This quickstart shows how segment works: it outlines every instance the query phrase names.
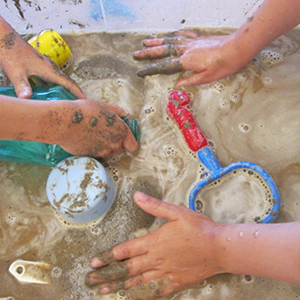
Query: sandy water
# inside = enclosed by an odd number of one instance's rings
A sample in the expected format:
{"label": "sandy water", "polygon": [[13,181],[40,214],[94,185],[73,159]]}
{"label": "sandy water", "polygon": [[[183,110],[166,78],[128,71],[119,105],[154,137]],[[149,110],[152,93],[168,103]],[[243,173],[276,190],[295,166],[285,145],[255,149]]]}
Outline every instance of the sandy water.
{"label": "sandy water", "polygon": [[[139,119],[142,133],[139,151],[133,155],[126,155],[105,163],[117,185],[117,201],[101,223],[79,228],[64,223],[51,208],[46,196],[45,187],[50,168],[4,162],[0,162],[0,241],[0,299],[30,300],[109,299],[136,299],[153,293],[153,286],[146,286],[144,290],[139,290],[102,297],[98,296],[95,289],[87,289],[83,283],[84,274],[89,270],[88,263],[90,257],[121,242],[155,229],[161,222],[144,213],[133,204],[131,197],[135,190],[141,190],[171,203],[188,206],[188,197],[191,187],[201,178],[201,166],[195,154],[188,150],[179,134],[166,116],[165,107],[168,95],[180,75],[165,76],[161,75],[139,79],[134,72],[145,63],[132,60],[131,52],[141,47],[141,40],[154,34],[121,33],[117,34],[92,33],[65,37],[74,54],[74,63],[70,69],[71,75],[79,84],[89,98],[117,104],[127,109],[135,119]],[[300,32],[295,30],[273,42],[246,67],[234,75],[214,83],[186,89],[193,96],[192,108],[203,131],[209,139],[217,157],[223,166],[240,160],[253,162],[263,167],[273,178],[279,190],[282,201],[282,210],[277,222],[299,221],[300,165],[299,161],[300,139],[299,119],[300,111]],[[299,299],[300,288],[295,285],[242,275],[225,274],[213,277],[169,298],[176,299],[247,299]],[[266,209],[264,202],[264,190],[259,188],[259,183],[241,177],[224,181],[223,187],[204,191],[204,211],[217,221],[231,223],[242,221],[251,221],[253,217]],[[51,285],[21,284],[8,272],[9,265],[18,259],[46,262],[51,265],[50,273]],[[220,29],[205,29],[209,32],[219,32]]]}

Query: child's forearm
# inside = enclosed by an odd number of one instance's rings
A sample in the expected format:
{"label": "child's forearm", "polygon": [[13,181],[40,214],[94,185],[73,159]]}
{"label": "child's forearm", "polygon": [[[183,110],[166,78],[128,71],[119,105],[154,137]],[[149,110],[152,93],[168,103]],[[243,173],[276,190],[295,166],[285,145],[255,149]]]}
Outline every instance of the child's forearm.
{"label": "child's forearm", "polygon": [[12,28],[9,23],[7,23],[5,19],[0,15],[0,38],[1,38],[6,35],[6,34],[12,30]]}
{"label": "child's forearm", "polygon": [[272,0],[265,0],[253,15],[253,16],[246,21],[235,33],[235,40],[242,54],[250,58],[254,56],[272,41],[276,38],[292,29],[300,23],[300,0],[282,0],[278,1]]}
{"label": "child's forearm", "polygon": [[226,225],[219,227],[216,231],[216,244],[215,253],[220,266],[225,272],[239,274],[246,274],[294,283],[300,284],[300,273],[299,269],[300,263],[300,257],[299,253],[300,247],[300,222],[293,223],[273,224],[246,224]]}
{"label": "child's forearm", "polygon": [[5,62],[5,59],[7,59],[6,54],[12,48],[13,48],[15,43],[19,36],[18,36],[17,32],[13,29],[9,23],[7,23],[5,19],[0,15],[0,63]]}
{"label": "child's forearm", "polygon": [[57,143],[59,140],[59,124],[54,120],[59,120],[59,117],[57,117],[54,108],[62,104],[49,101],[41,101],[22,99],[4,96],[0,96],[0,139],[17,140],[23,140],[50,143]]}

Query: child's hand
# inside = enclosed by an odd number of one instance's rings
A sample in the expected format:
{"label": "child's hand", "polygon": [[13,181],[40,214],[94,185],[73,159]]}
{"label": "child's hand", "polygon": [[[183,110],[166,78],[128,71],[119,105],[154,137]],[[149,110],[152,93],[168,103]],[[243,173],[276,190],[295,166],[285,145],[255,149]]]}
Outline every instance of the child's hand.
{"label": "child's hand", "polygon": [[168,295],[187,286],[201,281],[210,276],[223,272],[215,260],[213,243],[214,237],[214,231],[217,224],[207,217],[191,210],[183,207],[167,203],[136,191],[134,198],[137,204],[144,210],[149,213],[158,217],[168,219],[169,222],[163,225],[158,229],[142,237],[128,241],[113,248],[92,259],[90,264],[95,270],[86,275],[86,284],[89,286],[99,286],[99,294],[105,294],[112,293],[122,289],[129,289],[135,286],[141,287],[146,284],[152,283],[156,287],[152,295],[147,295],[147,299],[151,299]]}
{"label": "child's hand", "polygon": [[[63,74],[50,59],[41,54],[20,37],[18,33],[14,30],[6,23],[4,27],[0,27],[0,65],[11,81],[14,85],[17,96],[21,98],[30,98],[32,92],[31,87],[28,81],[28,78],[33,75],[39,77],[48,82],[56,83],[65,87],[73,93],[77,97],[81,99],[85,98],[84,94],[75,82]],[[0,17],[0,25],[6,21]],[[6,32],[2,32],[5,28]]]}
{"label": "child's hand", "polygon": [[52,114],[52,122],[58,138],[54,143],[60,144],[61,147],[68,152],[75,155],[85,155],[95,157],[101,157],[110,158],[113,156],[122,154],[125,151],[132,152],[136,150],[138,145],[131,131],[120,117],[127,116],[126,112],[118,106],[110,104],[105,104],[99,101],[85,100],[78,100],[74,101],[56,101],[55,105],[57,106],[56,113]]}
{"label": "child's hand", "polygon": [[158,62],[153,63],[138,70],[137,74],[140,76],[159,74],[171,74],[183,71],[193,71],[195,74],[181,80],[175,86],[204,84],[225,77],[234,73],[246,64],[252,58],[239,54],[234,39],[234,34],[230,35],[216,36],[199,36],[196,32],[184,30],[174,33],[173,37],[157,39],[149,39],[142,41],[147,48],[133,53],[134,59],[148,59],[161,58],[169,56],[175,56],[173,58]]}

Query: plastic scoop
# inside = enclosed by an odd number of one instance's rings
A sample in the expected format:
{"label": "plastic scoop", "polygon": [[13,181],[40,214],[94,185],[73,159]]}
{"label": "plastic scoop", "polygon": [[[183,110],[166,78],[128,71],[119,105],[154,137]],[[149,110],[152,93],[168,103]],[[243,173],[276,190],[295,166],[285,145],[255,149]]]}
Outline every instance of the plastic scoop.
{"label": "plastic scoop", "polygon": [[192,210],[197,210],[196,198],[200,190],[204,187],[219,179],[229,173],[234,175],[235,170],[241,169],[245,172],[254,172],[260,176],[269,189],[270,195],[271,208],[263,219],[259,217],[255,218],[255,222],[264,223],[269,223],[274,221],[278,215],[280,206],[280,199],[278,191],[270,175],[259,166],[250,162],[241,161],[233,163],[223,168],[221,166],[213,152],[208,145],[207,139],[200,129],[191,112],[188,107],[190,103],[190,98],[188,93],[182,91],[170,92],[166,111],[169,117],[176,122],[187,144],[192,151],[196,152],[199,159],[206,169],[202,179],[193,188],[189,197],[189,205]]}
{"label": "plastic scoop", "polygon": [[27,283],[46,284],[50,284],[51,282],[51,267],[52,266],[47,263],[43,262],[39,262],[20,260],[16,260],[11,264],[9,268],[9,272],[20,282]]}

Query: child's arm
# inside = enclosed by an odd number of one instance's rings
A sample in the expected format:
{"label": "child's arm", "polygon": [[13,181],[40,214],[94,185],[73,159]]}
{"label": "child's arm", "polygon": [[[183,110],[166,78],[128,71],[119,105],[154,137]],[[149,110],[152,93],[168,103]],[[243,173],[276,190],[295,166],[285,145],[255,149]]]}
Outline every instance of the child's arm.
{"label": "child's arm", "polygon": [[266,46],[273,40],[278,37],[291,30],[300,23],[300,1],[296,0],[282,0],[278,1],[270,0],[265,0],[252,17],[247,19],[247,20],[233,35],[235,43],[240,55],[247,57],[246,61],[248,61]]}
{"label": "child's arm", "polygon": [[87,155],[97,157],[109,157],[120,154],[125,150],[131,152],[136,150],[137,144],[132,133],[126,125],[118,116],[125,116],[128,114],[118,106],[101,103],[100,101],[84,100],[80,100],[70,101],[66,100],[54,101],[40,101],[9,97],[0,95],[0,139],[33,141],[60,145],[68,152],[75,155]]}
{"label": "child's arm", "polygon": [[122,289],[128,289],[135,286],[141,286],[155,281],[158,288],[158,294],[152,294],[158,297],[165,296],[199,282],[214,275],[222,273],[230,273],[259,276],[300,284],[300,257],[299,253],[300,245],[300,223],[268,224],[239,224],[229,225],[217,223],[205,216],[184,207],[167,203],[138,192],[134,196],[135,202],[145,211],[159,218],[164,218],[169,221],[156,230],[142,237],[125,242],[91,259],[90,264],[95,270],[86,275],[86,284],[90,286],[98,286],[100,293],[105,294]]}
{"label": "child's arm", "polygon": [[225,271],[229,273],[254,275],[292,283],[300,284],[300,274],[299,269],[300,259],[299,255],[300,243],[300,222],[293,223],[271,224],[243,224],[225,225],[217,229],[215,235],[215,249],[216,259],[220,267]]}
{"label": "child's arm", "polygon": [[214,36],[199,36],[194,32],[183,30],[175,35],[173,38],[151,39],[145,40],[144,45],[148,48],[133,53],[134,58],[139,59],[144,59],[164,57],[169,54],[179,57],[151,64],[139,70],[138,75],[143,76],[161,73],[169,74],[185,70],[193,71],[195,74],[179,81],[176,86],[201,84],[213,81],[234,73],[244,66],[260,51],[274,39],[287,32],[300,23],[300,1],[296,0],[284,0],[280,1],[270,0],[265,0],[252,17],[248,19],[237,31],[230,35]]}
{"label": "child's arm", "polygon": [[81,99],[86,97],[76,83],[65,75],[57,68],[50,61],[46,56],[42,55],[21,38],[17,32],[0,16],[0,65],[8,76],[15,88],[17,95],[22,98],[29,98],[32,93],[28,78],[33,75],[37,76],[49,82],[56,83],[65,87],[71,91],[76,96]]}

